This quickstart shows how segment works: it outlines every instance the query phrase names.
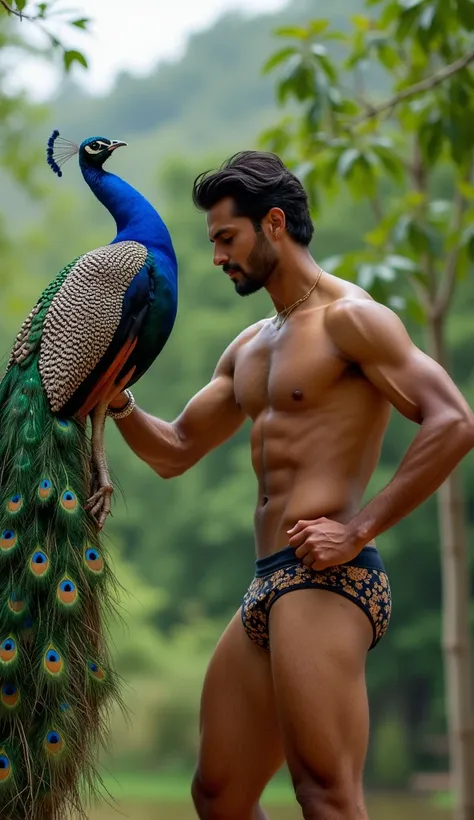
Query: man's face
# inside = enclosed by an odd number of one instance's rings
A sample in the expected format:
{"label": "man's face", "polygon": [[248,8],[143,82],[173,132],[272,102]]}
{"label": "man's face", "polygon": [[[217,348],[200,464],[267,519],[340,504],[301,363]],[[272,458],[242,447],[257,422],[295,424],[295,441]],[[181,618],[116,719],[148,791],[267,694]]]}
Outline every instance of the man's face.
{"label": "man's face", "polygon": [[278,262],[278,255],[275,246],[266,238],[263,226],[258,231],[249,218],[236,216],[232,198],[225,198],[215,205],[208,213],[207,218],[209,237],[214,246],[214,264],[221,267],[233,282],[237,293],[242,296],[257,292],[267,283]]}

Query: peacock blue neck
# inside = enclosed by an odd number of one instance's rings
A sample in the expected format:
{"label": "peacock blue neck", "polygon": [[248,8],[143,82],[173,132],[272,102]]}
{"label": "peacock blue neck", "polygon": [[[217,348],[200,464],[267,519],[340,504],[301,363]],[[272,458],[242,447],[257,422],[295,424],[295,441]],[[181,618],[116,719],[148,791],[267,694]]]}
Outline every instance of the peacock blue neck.
{"label": "peacock blue neck", "polygon": [[165,224],[153,206],[134,188],[119,177],[106,171],[81,164],[81,170],[85,180],[97,198],[108,210],[116,222],[117,230],[117,235],[113,243],[128,240],[140,242],[152,250],[159,251],[175,262],[175,255],[170,235]]}

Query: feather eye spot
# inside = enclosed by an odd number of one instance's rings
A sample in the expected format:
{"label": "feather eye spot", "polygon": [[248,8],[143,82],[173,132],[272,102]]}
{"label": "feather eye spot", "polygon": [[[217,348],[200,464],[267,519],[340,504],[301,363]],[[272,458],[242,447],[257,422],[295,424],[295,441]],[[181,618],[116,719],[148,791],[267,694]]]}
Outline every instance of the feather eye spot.
{"label": "feather eye spot", "polygon": [[30,568],[33,573],[37,576],[43,576],[47,571],[49,567],[49,559],[47,555],[41,550],[37,550],[33,555],[30,562]]}
{"label": "feather eye spot", "polygon": [[0,781],[6,781],[11,774],[11,766],[10,761],[7,755],[3,751],[0,755]]}
{"label": "feather eye spot", "polygon": [[45,738],[45,745],[46,749],[49,753],[54,755],[60,753],[63,747],[63,742],[61,734],[57,731],[53,729],[48,732]]}
{"label": "feather eye spot", "polygon": [[44,478],[40,483],[38,490],[38,494],[40,499],[44,501],[48,500],[51,496],[53,489],[52,483],[49,478]]}
{"label": "feather eye spot", "polygon": [[50,647],[47,651],[45,655],[45,659],[44,664],[47,671],[52,675],[59,675],[63,668],[63,661],[60,654],[54,647]]}
{"label": "feather eye spot", "polygon": [[17,540],[17,536],[15,531],[11,529],[5,529],[0,536],[0,547],[2,551],[7,552],[11,550],[16,546]]}
{"label": "feather eye spot", "polygon": [[90,672],[93,677],[100,681],[101,681],[105,678],[105,674],[103,670],[99,665],[94,662],[89,662],[88,666]]}
{"label": "feather eye spot", "polygon": [[13,592],[10,597],[8,601],[8,606],[11,612],[17,614],[21,613],[25,609],[26,605],[25,601],[21,599]]}
{"label": "feather eye spot", "polygon": [[16,493],[12,495],[7,503],[7,511],[13,514],[18,513],[21,509],[23,505],[23,499],[20,493]]}
{"label": "feather eye spot", "polygon": [[17,687],[12,684],[8,683],[2,686],[0,695],[2,703],[9,708],[13,708],[18,705],[20,698],[20,693]]}
{"label": "feather eye spot", "polygon": [[71,512],[76,509],[77,503],[77,498],[74,492],[67,490],[62,493],[61,499],[61,505],[66,511]]}
{"label": "feather eye spot", "polygon": [[68,606],[74,604],[78,596],[78,593],[76,585],[70,578],[65,578],[59,583],[57,593],[60,602]]}
{"label": "feather eye spot", "polygon": [[17,654],[17,649],[15,640],[11,637],[7,637],[0,646],[0,660],[4,663],[9,663],[14,660]]}
{"label": "feather eye spot", "polygon": [[67,420],[59,418],[57,418],[56,421],[57,426],[62,430],[67,430],[70,426],[70,422]]}
{"label": "feather eye spot", "polygon": [[86,548],[85,553],[85,560],[87,565],[91,571],[97,574],[101,573],[104,567],[104,562],[101,553],[95,548]]}

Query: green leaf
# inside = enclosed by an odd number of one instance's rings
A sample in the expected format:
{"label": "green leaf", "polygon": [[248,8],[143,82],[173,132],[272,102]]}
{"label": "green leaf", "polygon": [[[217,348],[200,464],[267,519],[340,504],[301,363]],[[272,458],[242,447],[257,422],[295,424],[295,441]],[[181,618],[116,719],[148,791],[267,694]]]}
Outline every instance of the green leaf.
{"label": "green leaf", "polygon": [[456,4],[457,8],[456,10],[459,21],[463,27],[465,27],[468,31],[472,31],[474,28],[474,5],[472,0],[457,0]]}
{"label": "green leaf", "polygon": [[452,210],[452,202],[448,200],[436,199],[438,200],[432,200],[429,204],[429,211],[430,217],[433,221],[438,222],[445,222],[451,216]]}
{"label": "green leaf", "polygon": [[392,47],[385,42],[377,44],[377,52],[379,59],[383,66],[389,70],[392,70],[400,64],[401,60],[398,54],[393,47]]}
{"label": "green leaf", "polygon": [[471,200],[474,199],[474,185],[470,184],[463,180],[460,180],[457,185],[459,191],[465,199]]}
{"label": "green leaf", "polygon": [[470,261],[474,261],[474,226],[468,226],[463,232],[461,238],[461,243],[466,249],[468,257]]}
{"label": "green leaf", "polygon": [[308,30],[302,27],[283,27],[276,29],[277,36],[282,37],[295,38],[303,40],[307,39],[309,34]]}
{"label": "green leaf", "polygon": [[439,158],[443,150],[445,135],[443,119],[439,115],[436,119],[428,118],[419,129],[419,134],[420,144],[423,150],[424,154],[430,165],[435,164]]}
{"label": "green leaf", "polygon": [[77,51],[73,50],[64,50],[64,63],[66,71],[69,71],[74,62],[78,62],[79,63],[86,68],[88,67],[87,61],[83,54]]}
{"label": "green leaf", "polygon": [[406,299],[404,297],[396,295],[390,295],[387,303],[390,308],[395,311],[401,311],[406,309],[407,303]]}
{"label": "green leaf", "polygon": [[330,22],[328,19],[324,19],[320,18],[322,19],[318,19],[312,20],[309,24],[309,31],[311,35],[316,36],[321,34],[326,31],[329,26]]}
{"label": "green leaf", "polygon": [[409,10],[423,3],[423,0],[398,0],[398,5],[404,10]]}
{"label": "green leaf", "polygon": [[262,70],[265,75],[274,69],[274,68],[287,60],[291,56],[296,55],[296,50],[294,46],[289,46],[278,51],[271,56],[264,65]]}
{"label": "green leaf", "polygon": [[406,272],[414,272],[418,270],[418,266],[415,261],[407,257],[399,255],[388,255],[385,260],[387,264],[392,268],[399,271]]}
{"label": "green leaf", "polygon": [[364,32],[368,32],[371,28],[372,22],[371,18],[365,15],[355,14],[356,15],[351,15],[350,19],[354,24],[358,31]]}
{"label": "green leaf", "polygon": [[21,12],[25,7],[27,3],[27,0],[15,0],[15,5],[17,9]]}
{"label": "green leaf", "polygon": [[86,29],[87,26],[89,22],[89,18],[82,18],[71,22],[71,24],[81,29]]}
{"label": "green leaf", "polygon": [[353,148],[349,148],[341,154],[338,164],[338,172],[342,177],[346,177],[350,172],[354,164],[359,157],[360,153],[357,149]]}
{"label": "green leaf", "polygon": [[436,12],[436,8],[434,2],[424,8],[419,18],[419,24],[420,28],[426,30],[431,28]]}
{"label": "green leaf", "polygon": [[375,277],[374,266],[369,264],[364,264],[359,267],[357,278],[357,284],[362,288],[366,290],[370,289],[371,286]]}
{"label": "green leaf", "polygon": [[386,149],[381,146],[374,145],[373,150],[385,171],[397,182],[402,183],[405,178],[405,167],[401,158],[392,150]]}
{"label": "green leaf", "polygon": [[407,301],[407,312],[412,320],[419,324],[424,324],[426,321],[426,315],[425,311],[423,307],[417,299],[413,297],[409,297]]}
{"label": "green leaf", "polygon": [[387,228],[384,224],[376,226],[378,227],[373,230],[368,232],[364,235],[364,240],[375,248],[381,248],[385,246],[388,240],[389,233]]}

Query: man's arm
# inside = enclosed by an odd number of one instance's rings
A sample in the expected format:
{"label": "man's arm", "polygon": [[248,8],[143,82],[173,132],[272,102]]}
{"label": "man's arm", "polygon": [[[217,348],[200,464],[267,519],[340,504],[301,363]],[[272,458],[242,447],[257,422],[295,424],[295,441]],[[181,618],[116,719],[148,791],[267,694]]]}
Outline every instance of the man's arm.
{"label": "man's arm", "polygon": [[[192,466],[206,454],[232,436],[244,422],[245,416],[235,401],[233,385],[233,367],[237,339],[226,351],[220,359],[210,383],[192,398],[175,422],[169,423],[150,415],[136,407],[131,414],[117,423],[121,433],[128,444],[135,453],[163,478],[170,478],[180,475]],[[125,403],[119,395],[110,405],[117,406]]]}
{"label": "man's arm", "polygon": [[[341,539],[353,546],[348,550],[357,554],[361,547],[391,527],[417,507],[436,491],[464,456],[474,447],[474,415],[462,395],[444,369],[413,344],[402,322],[393,312],[379,303],[368,300],[345,300],[330,307],[327,314],[327,328],[332,341],[345,359],[358,365],[368,380],[406,417],[418,423],[421,427],[390,483],[361,510],[340,532]],[[298,547],[303,543],[303,539],[293,538],[289,542]],[[294,530],[295,536],[305,529],[300,521]]]}

